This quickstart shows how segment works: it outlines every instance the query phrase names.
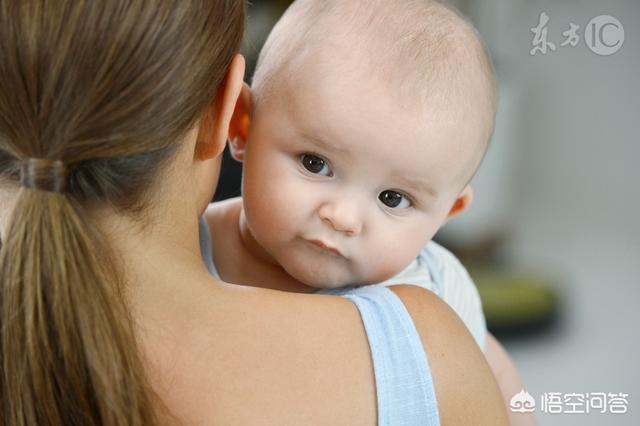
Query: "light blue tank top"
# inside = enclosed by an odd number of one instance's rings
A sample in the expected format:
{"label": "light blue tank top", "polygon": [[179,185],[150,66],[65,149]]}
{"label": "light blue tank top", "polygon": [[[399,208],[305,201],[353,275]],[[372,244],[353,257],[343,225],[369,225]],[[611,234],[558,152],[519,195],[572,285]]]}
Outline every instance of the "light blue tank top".
{"label": "light blue tank top", "polygon": [[[412,319],[401,300],[387,287],[368,287],[336,289],[322,292],[345,297],[354,303],[360,312],[370,347],[376,386],[378,418],[378,426],[436,426],[440,425],[436,396],[427,357]],[[200,242],[203,259],[212,275],[217,276],[213,263],[210,233],[206,222],[200,218]]]}
{"label": "light blue tank top", "polygon": [[357,307],[362,318],[370,346],[375,376],[378,410],[378,424],[386,426],[431,426],[440,424],[434,386],[425,351],[411,317],[400,299],[387,287],[367,287],[339,289],[324,293],[339,295],[351,300]]}

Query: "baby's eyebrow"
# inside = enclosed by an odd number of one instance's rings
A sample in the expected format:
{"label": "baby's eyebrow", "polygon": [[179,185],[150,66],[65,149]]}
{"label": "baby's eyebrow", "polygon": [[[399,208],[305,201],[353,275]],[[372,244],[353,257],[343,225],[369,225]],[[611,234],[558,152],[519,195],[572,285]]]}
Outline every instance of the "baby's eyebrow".
{"label": "baby's eyebrow", "polygon": [[415,180],[405,176],[398,176],[398,179],[404,186],[409,188],[418,193],[422,193],[427,194],[435,198],[438,195],[436,190],[430,185],[424,182]]}
{"label": "baby's eyebrow", "polygon": [[301,136],[316,145],[328,151],[335,152],[347,156],[351,156],[351,151],[347,147],[337,143],[305,133],[304,132]]}

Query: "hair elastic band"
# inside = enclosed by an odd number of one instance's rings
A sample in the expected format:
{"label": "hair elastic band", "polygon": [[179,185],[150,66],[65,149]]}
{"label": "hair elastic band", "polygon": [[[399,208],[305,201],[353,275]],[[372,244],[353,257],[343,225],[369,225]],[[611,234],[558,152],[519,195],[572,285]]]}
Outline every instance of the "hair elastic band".
{"label": "hair elastic band", "polygon": [[20,162],[20,184],[24,187],[32,189],[61,193],[65,191],[68,183],[68,170],[65,164],[60,160],[55,160],[39,158],[29,158]]}

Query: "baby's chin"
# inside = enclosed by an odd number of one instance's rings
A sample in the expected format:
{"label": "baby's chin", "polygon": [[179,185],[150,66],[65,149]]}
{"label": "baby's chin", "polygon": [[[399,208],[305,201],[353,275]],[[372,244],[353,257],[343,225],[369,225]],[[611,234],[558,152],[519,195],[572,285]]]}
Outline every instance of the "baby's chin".
{"label": "baby's chin", "polygon": [[344,287],[357,284],[358,279],[352,275],[343,270],[339,270],[328,268],[321,268],[315,269],[309,265],[299,265],[292,264],[288,265],[282,265],[287,273],[297,281],[310,287],[318,289],[332,289]]}
{"label": "baby's chin", "polygon": [[284,251],[275,256],[275,259],[288,274],[297,281],[307,286],[318,289],[333,289],[350,286],[360,286],[379,283],[385,281],[403,270],[407,266],[400,262],[394,262],[384,261],[372,262],[353,259],[334,258],[327,256],[308,256],[305,252],[297,251]]}
{"label": "baby's chin", "polygon": [[389,278],[395,274],[388,274],[379,274],[376,276],[361,276],[353,274],[343,270],[333,271],[326,269],[312,271],[308,266],[299,268],[292,265],[285,269],[289,275],[298,281],[308,286],[319,290],[324,289],[333,289],[351,286],[361,286],[379,283]]}
{"label": "baby's chin", "polygon": [[330,274],[322,274],[296,273],[288,273],[298,281],[306,285],[319,290],[322,289],[334,289],[349,286],[354,284],[354,279],[337,276]]}

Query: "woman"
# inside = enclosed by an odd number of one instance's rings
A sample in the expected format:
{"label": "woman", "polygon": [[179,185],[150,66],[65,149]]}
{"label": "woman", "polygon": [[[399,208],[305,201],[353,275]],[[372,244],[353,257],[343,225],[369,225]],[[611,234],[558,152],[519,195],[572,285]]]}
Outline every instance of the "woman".
{"label": "woman", "polygon": [[287,424],[396,424],[404,418],[407,424],[503,424],[505,416],[497,387],[482,357],[463,325],[442,302],[422,289],[400,285],[392,292],[340,297],[292,294],[226,284],[211,278],[199,254],[198,221],[214,192],[230,119],[242,82],[245,61],[237,54],[243,31],[244,5],[240,0],[104,0],[99,2],[27,0],[0,0],[0,238],[2,397],[1,425]]}

